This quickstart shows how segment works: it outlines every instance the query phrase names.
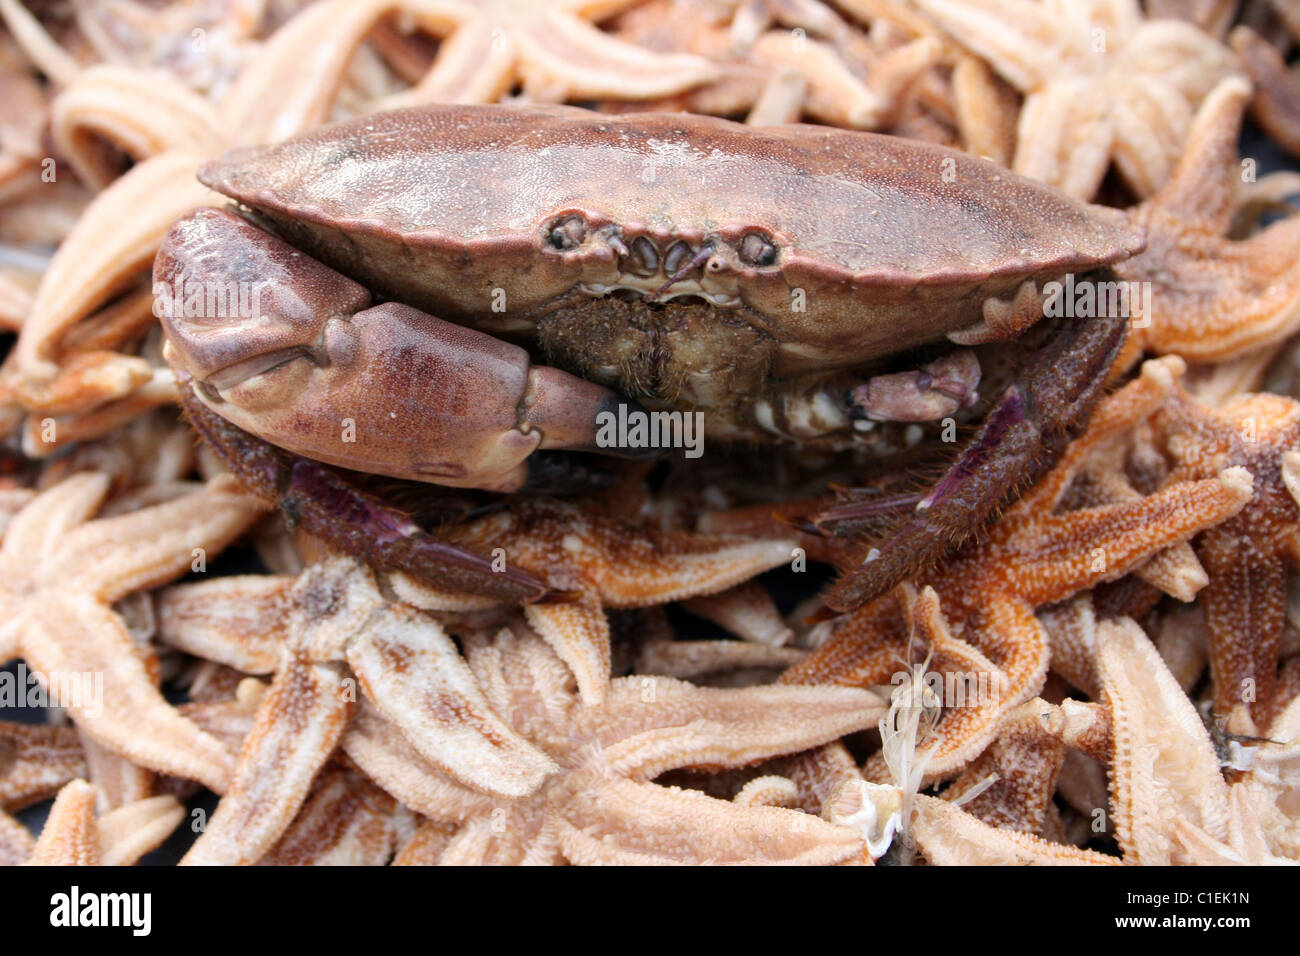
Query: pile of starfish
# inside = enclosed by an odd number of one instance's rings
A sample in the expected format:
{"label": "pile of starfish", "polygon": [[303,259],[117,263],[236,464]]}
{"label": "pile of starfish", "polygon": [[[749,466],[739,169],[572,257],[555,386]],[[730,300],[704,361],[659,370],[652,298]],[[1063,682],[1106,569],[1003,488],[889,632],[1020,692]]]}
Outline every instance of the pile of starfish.
{"label": "pile of starfish", "polygon": [[[1270,864],[1300,861],[1300,464],[1300,222],[1286,201],[1300,192],[1300,174],[1263,174],[1237,144],[1247,115],[1278,150],[1300,157],[1300,77],[1286,62],[1300,38],[1300,8],[1289,0],[499,0],[195,0],[158,7],[135,0],[87,0],[69,7],[0,0],[0,330],[0,660],[42,675],[93,675],[95,694],[53,693],[42,723],[0,721],[0,863],[132,865],[171,839],[187,864]],[[1148,233],[1147,251],[1115,267],[1120,279],[1151,284],[1153,307],[1136,317],[1107,396],[1052,470],[974,539],[934,568],[848,614],[824,610],[817,595],[782,613],[765,572],[855,562],[843,540],[817,532],[827,499],[690,514],[631,489],[606,501],[522,499],[449,530],[455,544],[487,554],[496,548],[567,599],[521,606],[451,591],[335,553],[287,525],[196,443],[181,417],[153,308],[148,268],[172,221],[218,199],[194,179],[199,164],[229,147],[276,141],[338,119],[403,104],[569,102],[607,111],[684,110],[741,118],[756,126],[803,121],[924,139],[987,157],[1077,198],[1125,206]]]}

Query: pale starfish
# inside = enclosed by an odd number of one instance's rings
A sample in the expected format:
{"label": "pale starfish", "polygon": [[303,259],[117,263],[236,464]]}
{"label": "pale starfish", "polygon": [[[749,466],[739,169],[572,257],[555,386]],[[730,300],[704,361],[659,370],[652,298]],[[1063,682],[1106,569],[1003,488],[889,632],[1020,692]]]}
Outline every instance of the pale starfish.
{"label": "pale starfish", "polygon": [[336,559],[310,568],[297,580],[279,575],[230,578],[173,588],[160,600],[159,637],[163,642],[250,673],[275,673],[242,746],[229,791],[185,860],[189,863],[252,863],[267,853],[295,818],[317,774],[335,748],[356,706],[358,685],[378,710],[401,727],[422,759],[440,767],[451,767],[482,792],[512,797],[531,792],[554,767],[550,759],[509,728],[488,706],[451,639],[432,616],[382,595],[372,573],[352,559]]}
{"label": "pale starfish", "polygon": [[[348,755],[379,783],[413,809],[432,818],[434,831],[420,838],[442,863],[760,863],[828,863],[862,859],[863,839],[854,829],[835,825],[801,811],[766,805],[756,797],[746,805],[651,782],[666,771],[685,766],[734,767],[813,747],[875,723],[885,708],[873,694],[846,688],[751,687],[740,689],[701,688],[668,678],[631,676],[612,681],[606,701],[597,708],[581,702],[574,692],[572,675],[546,643],[518,621],[492,638],[471,635],[464,640],[468,662],[494,709],[555,760],[558,768],[533,795],[510,800],[482,795],[422,761],[401,735],[375,714],[366,712],[343,740]],[[447,840],[447,821],[461,824],[454,836]]]}
{"label": "pale starfish", "polygon": [[685,54],[659,54],[619,40],[597,28],[591,21],[607,19],[643,0],[426,0],[406,6],[415,23],[442,39],[433,66],[410,92],[391,98],[385,106],[433,102],[492,103],[508,93],[519,82],[528,98],[550,101],[599,98],[646,99],[674,94],[715,78],[716,70],[703,58]]}
{"label": "pale starfish", "polygon": [[1237,209],[1242,170],[1237,144],[1250,87],[1235,78],[1222,83],[1206,99],[1189,132],[1186,149],[1171,179],[1157,194],[1134,210],[1133,216],[1148,232],[1147,250],[1114,268],[1119,278],[1134,283],[1150,283],[1149,308],[1137,314],[1121,365],[1146,350],[1180,355],[1192,362],[1221,361],[1280,342],[1300,329],[1300,215],[1285,217],[1246,239],[1230,239],[1227,235]]}
{"label": "pale starfish", "polygon": [[1206,848],[1217,845],[1243,862],[1245,856],[1259,857],[1252,848],[1265,844],[1251,795],[1241,782],[1229,788],[1220,771],[1220,763],[1201,718],[1163,663],[1153,644],[1132,620],[1122,619],[1100,625],[1097,660],[1105,697],[1112,714],[1113,740],[1111,767],[1112,812],[1116,835],[1126,862],[1144,865],[1225,861],[1206,855]]}
{"label": "pale starfish", "polygon": [[[1147,561],[1151,556],[1240,511],[1250,497],[1250,475],[1243,468],[1228,469],[1211,479],[1172,483],[1143,499],[1061,513],[1054,511],[1094,448],[1152,414],[1172,394],[1182,362],[1166,360],[1144,364],[1141,376],[1102,402],[1084,435],[1068,448],[1058,465],[987,531],[985,537],[968,545],[923,580],[937,592],[936,600],[914,604],[894,592],[840,619],[828,641],[783,676],[782,681],[805,683],[826,681],[867,686],[886,682],[929,645],[937,672],[984,676],[987,686],[979,690],[974,704],[948,708],[939,731],[943,738],[927,765],[930,776],[944,776],[958,771],[993,741],[1003,714],[1040,691],[1048,669],[1048,638],[1033,610],[1060,601],[1099,582],[1115,580]],[[884,768],[873,764],[872,775],[879,777]],[[913,636],[919,637],[918,647],[908,649]]]}
{"label": "pale starfish", "polygon": [[185,817],[185,808],[172,796],[151,797],[96,816],[96,804],[101,792],[85,780],[74,780],[60,790],[27,863],[33,865],[79,866],[96,865],[129,865],[160,845]]}
{"label": "pale starfish", "polygon": [[1167,181],[1200,101],[1218,81],[1234,73],[1237,64],[1231,51],[1189,23],[1179,20],[1147,20],[1133,0],[911,0],[912,5],[936,21],[955,41],[985,58],[1002,77],[1025,94],[1013,171],[1049,182],[1081,200],[1093,198],[1112,162],[1138,198],[1150,196]]}
{"label": "pale starfish", "polygon": [[[499,555],[505,566],[517,567],[545,581],[550,588],[570,594],[565,600],[541,601],[524,606],[527,620],[574,670],[583,699],[594,704],[600,701],[610,674],[609,624],[603,609],[645,607],[723,591],[793,559],[794,542],[651,530],[596,513],[592,508],[553,499],[522,500],[488,517],[447,530],[448,542],[478,553]],[[489,605],[485,600],[467,604],[463,596],[446,597],[399,575],[393,584],[405,599],[421,607],[443,609]]]}
{"label": "pale starfish", "polygon": [[359,774],[330,766],[316,778],[310,794],[298,815],[275,846],[260,861],[260,865],[373,866],[388,864],[400,842],[405,842],[414,832],[416,825],[410,814],[389,795]]}
{"label": "pale starfish", "polygon": [[[1250,79],[1255,89],[1252,104],[1252,114],[1261,127],[1283,148],[1293,155],[1300,155],[1300,77],[1287,64],[1282,52],[1248,26],[1243,25],[1233,29],[1228,42],[1238,52],[1243,70]],[[1295,16],[1293,39],[1300,35],[1300,16]]]}
{"label": "pale starfish", "polygon": [[[717,66],[718,78],[658,105],[720,115],[750,114],[748,122],[758,125],[795,121],[804,116],[835,125],[871,129],[889,126],[906,107],[909,90],[920,75],[938,61],[942,44],[929,35],[880,50],[822,4],[800,0],[716,5],[695,0],[655,0],[626,13],[615,22],[616,34],[644,47],[667,53],[690,53],[707,59]],[[765,29],[773,19],[797,28],[799,32]],[[774,98],[784,105],[780,110],[771,102]],[[772,96],[785,88],[789,96]]]}
{"label": "pale starfish", "polygon": [[86,775],[86,762],[76,730],[68,726],[37,725],[2,722],[0,726],[0,809],[12,812],[49,798],[70,780]]}
{"label": "pale starfish", "polygon": [[99,744],[145,767],[200,781],[219,791],[225,788],[233,764],[223,747],[179,714],[160,694],[151,675],[148,655],[135,644],[112,603],[135,591],[160,585],[192,569],[197,557],[213,556],[264,512],[264,506],[241,491],[225,476],[192,493],[127,514],[87,521],[100,505],[110,485],[108,475],[81,472],[35,497],[6,527],[0,555],[0,659],[22,657],[43,683],[50,684],[81,730]]}

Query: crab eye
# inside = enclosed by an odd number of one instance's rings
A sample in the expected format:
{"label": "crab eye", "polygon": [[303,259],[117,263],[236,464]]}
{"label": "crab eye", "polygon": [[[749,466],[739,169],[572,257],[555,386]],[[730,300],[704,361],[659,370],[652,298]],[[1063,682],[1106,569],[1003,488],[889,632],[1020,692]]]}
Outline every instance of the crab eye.
{"label": "crab eye", "polygon": [[771,266],[777,259],[777,248],[767,236],[759,233],[749,233],[742,238],[739,248],[740,258],[747,264],[760,267]]}
{"label": "crab eye", "polygon": [[586,237],[586,224],[580,216],[569,216],[553,224],[547,236],[548,245],[557,250],[570,250],[578,247]]}

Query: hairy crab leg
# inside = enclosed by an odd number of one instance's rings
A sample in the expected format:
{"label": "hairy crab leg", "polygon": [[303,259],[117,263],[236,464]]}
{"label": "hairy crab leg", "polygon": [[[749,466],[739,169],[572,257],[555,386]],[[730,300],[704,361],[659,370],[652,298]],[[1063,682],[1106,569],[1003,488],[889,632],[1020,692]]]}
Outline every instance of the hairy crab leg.
{"label": "hairy crab leg", "polygon": [[439,541],[415,524],[407,515],[359,489],[329,467],[291,455],[233,425],[198,400],[190,388],[181,387],[181,401],[193,426],[250,491],[282,507],[290,522],[378,568],[408,572],[450,590],[459,590],[512,602],[532,603],[552,593],[546,584],[526,572],[508,566],[497,572],[488,558],[471,551]]}
{"label": "hairy crab leg", "polygon": [[[985,525],[995,513],[1045,472],[1076,432],[1085,426],[1091,409],[1103,390],[1109,370],[1123,342],[1129,319],[1117,316],[1062,321],[1043,346],[1031,356],[1013,385],[1008,387],[973,440],[888,539],[870,550],[865,560],[842,577],[824,599],[828,607],[839,613],[857,608],[943,556]],[[815,525],[825,516],[813,516]]]}

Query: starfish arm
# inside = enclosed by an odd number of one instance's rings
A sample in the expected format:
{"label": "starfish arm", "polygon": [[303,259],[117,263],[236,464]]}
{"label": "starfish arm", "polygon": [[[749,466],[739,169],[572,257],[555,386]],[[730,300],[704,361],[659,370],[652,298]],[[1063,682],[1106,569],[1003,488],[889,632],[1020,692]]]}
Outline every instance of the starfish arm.
{"label": "starfish arm", "polygon": [[[796,48],[787,33],[775,31],[760,36],[751,55],[776,73],[794,72],[802,76],[807,84],[801,110],[821,121],[861,129],[875,129],[886,123],[892,109],[901,101],[900,90],[893,91],[890,95],[861,79],[847,66],[839,53],[828,44],[807,39],[801,48]],[[908,60],[899,55],[887,65],[894,70],[883,77],[897,87],[903,87],[933,63],[926,61],[931,49],[923,40],[921,45],[905,52],[912,55]]]}
{"label": "starfish arm", "polygon": [[1109,166],[1114,142],[1114,129],[1102,111],[1104,105],[1088,95],[1090,80],[1081,79],[1076,81],[1059,81],[1026,97],[1018,122],[1017,147],[1011,168],[1018,174],[1046,182],[1075,198],[1089,200],[1094,196]]}
{"label": "starfish arm", "polygon": [[458,824],[437,820],[426,820],[398,851],[392,861],[392,866],[435,866],[460,828]]}
{"label": "starfish arm", "polygon": [[1144,865],[1167,865],[1180,859],[1170,828],[1177,819],[1185,819],[1219,841],[1227,840],[1228,792],[1211,742],[1197,711],[1162,662],[1153,644],[1136,624],[1127,618],[1099,626],[1097,663],[1100,678],[1113,715],[1112,813],[1117,839],[1127,861]]}
{"label": "starfish arm", "polygon": [[1286,621],[1286,569],[1281,555],[1262,554],[1249,537],[1210,532],[1199,548],[1211,580],[1201,598],[1209,637],[1211,676],[1214,684],[1214,712],[1224,716],[1245,703],[1260,726],[1266,726],[1274,703],[1274,692]]}
{"label": "starfish arm", "polygon": [[518,36],[520,61],[519,70],[527,87],[548,89],[557,84],[562,87],[564,98],[583,99],[608,97],[642,99],[673,95],[717,78],[717,70],[708,60],[689,54],[661,54],[618,40],[585,20],[559,10],[552,10],[529,22]]}
{"label": "starfish arm", "polygon": [[634,677],[612,681],[608,704],[626,720],[635,719],[639,731],[623,737],[630,726],[621,721],[592,729],[604,742],[606,761],[616,772],[648,780],[668,770],[693,765],[740,767],[761,758],[810,749],[855,731],[872,727],[885,714],[886,706],[876,695],[859,689],[838,687],[778,686],[746,688],[743,694],[731,689],[705,688],[668,678]]}
{"label": "starfish arm", "polygon": [[97,789],[83,780],[74,780],[61,789],[51,808],[31,856],[27,861],[29,865],[90,866],[102,863],[102,854],[99,830],[95,818],[95,806],[98,795]]}
{"label": "starfish arm", "polygon": [[972,55],[962,55],[952,71],[953,94],[957,125],[967,151],[977,156],[986,157],[1004,167],[1011,167],[1020,105],[1014,91],[994,73],[983,59]]}
{"label": "starfish arm", "polygon": [[265,674],[273,671],[279,659],[279,645],[285,634],[290,592],[296,579],[293,575],[249,575],[224,577],[211,581],[174,585],[156,597],[157,639],[163,643],[206,660],[217,662],[247,674]]}
{"label": "starfish arm", "polygon": [[1244,468],[1229,468],[1216,479],[1177,483],[1141,500],[1044,517],[1033,531],[1035,539],[1052,543],[1049,548],[1036,550],[1028,540],[1022,547],[1016,573],[1020,594],[1035,607],[1057,602],[1099,581],[1116,579],[1159,552],[1237,514],[1251,498],[1252,480]]}
{"label": "starfish arm", "polygon": [[368,781],[342,771],[323,773],[309,798],[277,844],[262,861],[263,866],[376,866],[385,864],[392,854],[396,839],[396,826],[402,816],[395,811],[393,800]]}
{"label": "starfish arm", "polygon": [[779,679],[782,684],[838,684],[863,687],[886,683],[904,668],[908,633],[901,629],[906,613],[899,601],[899,590],[895,589],[868,604],[846,615],[838,621],[832,634],[801,662],[788,669]]}
{"label": "starfish arm", "polygon": [[69,781],[86,775],[86,764],[76,730],[71,727],[0,722],[0,809],[16,811],[50,797]]}
{"label": "starfish arm", "polygon": [[1010,83],[1024,93],[1039,87],[1067,53],[1055,39],[1060,33],[1050,11],[1044,5],[1018,0],[914,0],[913,5],[964,46],[983,57]]}
{"label": "starfish arm", "polygon": [[[135,763],[154,770],[200,781],[219,792],[225,789],[233,764],[223,745],[178,713],[160,694],[149,675],[141,655],[118,615],[86,596],[71,594],[43,602],[38,612],[27,611],[21,622],[22,654],[34,671],[55,682],[55,694],[82,730],[100,744]],[[139,733],[142,726],[150,728],[147,735]]]}
{"label": "starfish arm", "polygon": [[61,156],[65,156],[82,182],[96,189],[103,189],[117,176],[117,163],[109,159],[99,140],[105,139],[137,161],[162,153],[171,148],[196,147],[217,141],[217,117],[210,102],[161,71],[145,70],[110,64],[100,64],[81,71],[73,85],[59,93],[50,109],[50,134]]}
{"label": "starfish arm", "polygon": [[133,865],[143,856],[161,846],[186,816],[186,809],[172,795],[161,795],[137,800],[106,813],[97,821],[102,851],[102,865],[109,866]]}
{"label": "starfish arm", "polygon": [[781,647],[795,636],[782,619],[779,611],[768,590],[756,581],[748,581],[718,593],[691,598],[683,602],[682,607],[691,613],[717,624],[746,641]]}
{"label": "starfish arm", "polygon": [[1149,82],[1133,92],[1123,101],[1116,104],[1109,116],[1114,129],[1113,158],[1116,168],[1138,198],[1144,199],[1154,194],[1168,179],[1182,148],[1184,138],[1192,123],[1193,113],[1186,97],[1168,84]]}
{"label": "starfish arm", "polygon": [[88,779],[104,794],[99,805],[109,811],[152,797],[155,778],[154,773],[148,769],[137,765],[97,743],[89,734],[79,731],[78,735],[84,755]]}
{"label": "starfish arm", "polygon": [[[958,675],[963,682],[975,680],[974,688],[954,685],[954,693],[968,693],[966,700],[949,700],[937,729],[940,739],[924,767],[927,781],[954,773],[976,758],[996,737],[1001,719],[1010,709],[1040,691],[1046,677],[1049,654],[1047,637],[1028,603],[1008,596],[992,596],[986,601],[977,620],[969,624],[961,640],[945,633],[944,639],[935,641],[936,653],[935,670]],[[981,688],[982,675],[988,676]]]}
{"label": "starfish arm", "polygon": [[405,805],[433,820],[460,823],[479,813],[490,812],[493,799],[468,788],[432,765],[410,744],[397,726],[386,719],[373,704],[363,699],[360,709],[341,741],[341,748],[366,774]]}
{"label": "starfish arm", "polygon": [[576,600],[535,603],[524,608],[527,621],[551,646],[559,657],[572,669],[577,681],[580,695],[585,703],[598,706],[604,699],[610,678],[611,656],[609,624],[598,596],[586,593]]}
{"label": "starfish arm", "polygon": [[494,810],[491,814],[481,815],[467,822],[448,843],[437,863],[442,866],[525,865],[557,865],[563,863],[559,843],[559,827],[554,815],[534,808],[515,807],[509,810]]}
{"label": "starfish arm", "polygon": [[756,575],[791,561],[796,548],[795,542],[783,540],[748,540],[687,533],[664,533],[635,538],[600,562],[590,573],[604,603],[613,607],[643,607],[726,590]]}
{"label": "starfish arm", "polygon": [[943,794],[944,799],[954,801],[991,779],[992,783],[971,799],[960,803],[965,811],[985,823],[999,828],[1040,835],[1046,825],[1065,751],[1062,736],[1066,720],[1061,710],[1036,697],[1008,713],[999,727],[997,739],[971,763]]}
{"label": "starfish arm", "polygon": [[109,604],[136,590],[157,586],[192,569],[197,557],[205,560],[235,539],[268,509],[266,505],[248,493],[228,474],[214,478],[200,490],[165,503],[85,524],[65,534],[47,562],[58,567],[59,580],[74,582]]}
{"label": "starfish arm", "polygon": [[509,91],[514,82],[517,51],[509,33],[493,27],[486,19],[470,15],[442,41],[432,67],[412,89],[388,99],[383,105],[387,107],[443,102],[450,103],[495,103]]}
{"label": "starfish arm", "polygon": [[392,0],[325,0],[303,10],[275,32],[239,75],[219,106],[221,127],[231,138],[230,146],[255,145],[278,141],[328,121],[329,109],[357,48],[380,19],[394,12]]}
{"label": "starfish arm", "polygon": [[801,811],[772,807],[747,807],[709,797],[702,793],[619,779],[594,782],[578,804],[570,806],[560,829],[560,845],[565,857],[575,864],[773,864],[824,865],[852,861],[865,851],[861,835],[851,828],[834,825]]}
{"label": "starfish arm", "polygon": [[1300,82],[1288,68],[1283,55],[1271,44],[1246,26],[1238,26],[1230,36],[1230,43],[1239,54],[1241,63],[1256,90],[1252,108],[1255,119],[1264,130],[1285,149],[1293,155],[1300,154]]}
{"label": "starfish arm", "polygon": [[801,648],[787,648],[734,640],[662,640],[656,639],[643,643],[635,667],[635,673],[687,679],[707,674],[753,668],[786,668],[798,664],[808,653]]}
{"label": "starfish arm", "polygon": [[1251,93],[1249,84],[1235,76],[1222,81],[1204,101],[1192,121],[1184,150],[1171,178],[1149,202],[1151,207],[1195,230],[1209,235],[1220,235],[1227,230],[1235,210],[1237,185],[1241,171],[1238,147],[1243,112]]}
{"label": "starfish arm", "polygon": [[7,28],[24,53],[52,82],[65,87],[73,83],[81,68],[75,58],[56,40],[48,33],[38,18],[17,0],[0,0],[0,13]]}
{"label": "starfish arm", "polygon": [[451,639],[434,620],[412,608],[390,605],[373,616],[361,634],[348,643],[347,658],[368,697],[386,717],[400,727],[409,741],[425,759],[473,787],[492,794],[517,797],[532,793],[556,767],[550,758],[512,730],[491,709]]}
{"label": "starfish arm", "polygon": [[110,486],[111,476],[101,472],[80,472],[70,476],[31,500],[10,522],[6,530],[1,553],[29,567],[54,549],[58,540],[71,529],[82,524],[98,509]]}
{"label": "starfish arm", "polygon": [[[15,348],[14,359],[19,380],[47,383],[59,370],[52,360],[69,329],[148,267],[171,224],[192,209],[213,203],[213,194],[193,178],[202,157],[182,150],[173,150],[139,163],[97,196],[86,208],[46,269]],[[107,394],[104,398],[118,398],[120,394]]]}
{"label": "starfish arm", "polygon": [[927,860],[934,865],[1119,865],[1117,858],[1069,846],[1051,843],[1030,834],[998,829],[980,821],[944,800],[918,794],[916,815],[911,831]]}
{"label": "starfish arm", "polygon": [[0,866],[14,866],[24,863],[31,855],[35,847],[35,841],[25,826],[7,813],[0,811]]}
{"label": "starfish arm", "polygon": [[342,692],[344,672],[339,665],[314,663],[299,654],[289,653],[260,705],[252,728],[243,745],[228,788],[207,826],[181,862],[187,865],[248,865],[260,859],[285,832],[300,808],[318,771],[334,750],[345,727],[352,707]]}

